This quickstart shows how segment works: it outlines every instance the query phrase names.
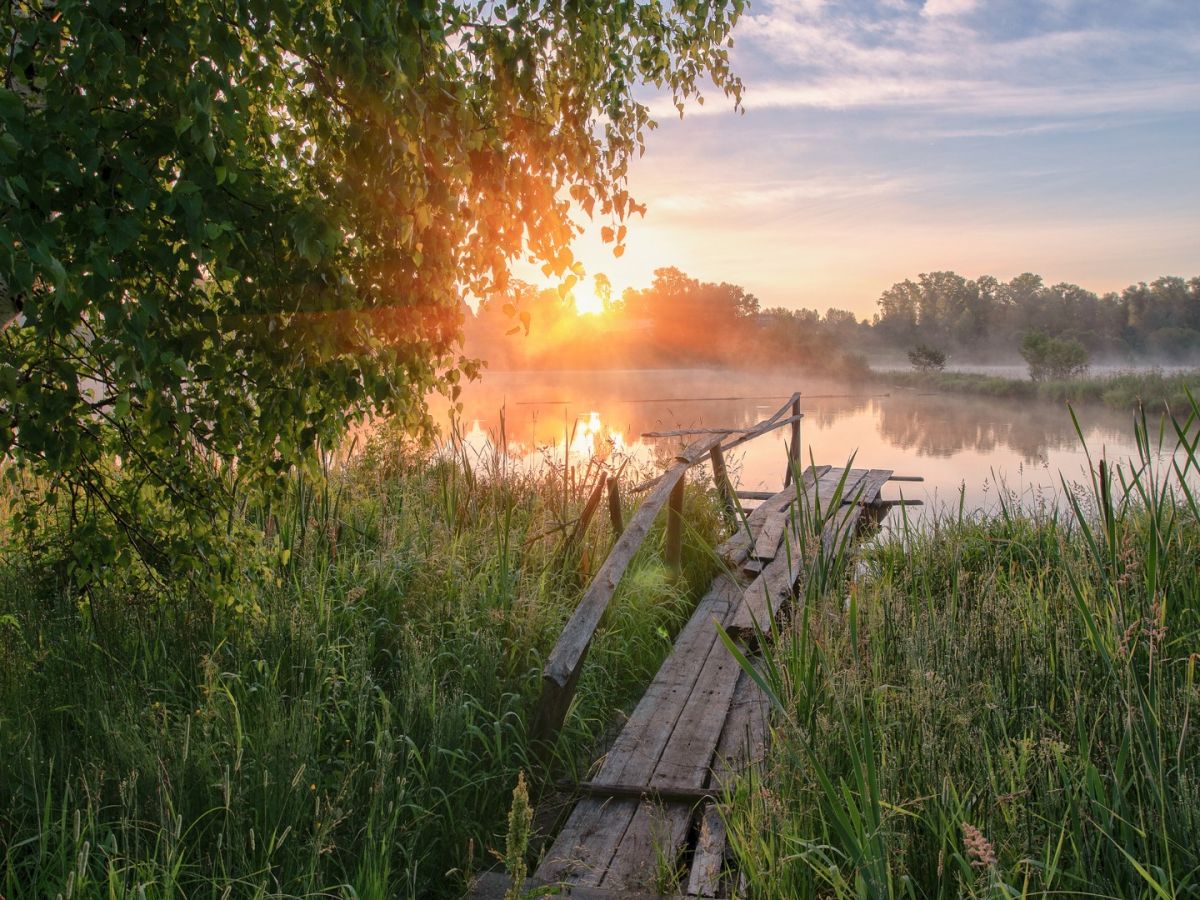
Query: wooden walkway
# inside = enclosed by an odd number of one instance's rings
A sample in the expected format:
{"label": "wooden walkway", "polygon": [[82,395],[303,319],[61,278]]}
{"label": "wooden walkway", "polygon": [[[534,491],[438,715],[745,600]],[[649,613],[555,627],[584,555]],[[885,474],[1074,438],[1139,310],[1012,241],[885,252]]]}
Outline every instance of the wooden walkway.
{"label": "wooden walkway", "polygon": [[[756,658],[761,640],[818,565],[842,558],[864,513],[879,518],[889,507],[879,496],[892,471],[817,467],[804,470],[800,484],[765,497],[717,550],[725,566],[678,635],[673,649],[589,782],[577,785],[579,800],[525,888],[578,897],[680,896],[728,897],[737,881],[727,858],[725,829],[714,803],[731,780],[763,760],[769,735],[767,700],[762,691],[736,661],[715,626],[719,623],[751,661]],[[477,897],[502,896],[509,883],[505,876],[482,877],[474,890]],[[554,655],[547,667],[547,703],[554,705]],[[602,568],[593,585],[613,575]],[[619,540],[608,560],[621,556]],[[699,442],[703,453],[719,445]]]}

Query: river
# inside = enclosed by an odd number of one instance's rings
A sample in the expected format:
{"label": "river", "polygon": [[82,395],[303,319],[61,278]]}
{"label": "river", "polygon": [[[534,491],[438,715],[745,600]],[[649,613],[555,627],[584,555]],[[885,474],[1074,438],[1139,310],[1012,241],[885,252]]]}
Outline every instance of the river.
{"label": "river", "polygon": [[[509,465],[569,465],[582,472],[593,455],[649,473],[675,452],[680,441],[643,439],[644,432],[688,428],[749,426],[774,412],[794,390],[802,393],[801,445],[805,463],[844,465],[853,454],[855,467],[892,469],[898,475],[923,476],[924,483],[890,483],[884,497],[924,501],[923,516],[934,510],[996,511],[1001,494],[1029,508],[1053,504],[1061,491],[1060,475],[1073,483],[1087,478],[1087,459],[1066,405],[931,393],[786,375],[702,370],[490,372],[464,389],[460,429],[468,449],[482,460],[504,443]],[[789,429],[783,427],[735,450],[728,463],[737,487],[749,490],[773,490],[781,487]],[[1136,456],[1131,414],[1088,405],[1077,410],[1086,443],[1095,459],[1102,454],[1115,461]]]}

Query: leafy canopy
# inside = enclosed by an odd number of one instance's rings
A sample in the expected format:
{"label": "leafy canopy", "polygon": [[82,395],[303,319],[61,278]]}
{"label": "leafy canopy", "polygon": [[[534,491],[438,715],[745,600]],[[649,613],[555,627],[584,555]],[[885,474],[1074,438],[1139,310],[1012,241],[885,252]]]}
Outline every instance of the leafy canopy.
{"label": "leafy canopy", "polygon": [[343,4],[297,0],[45,0],[6,5],[10,39],[0,103],[0,452],[43,480],[41,497],[70,497],[71,523],[100,532],[85,544],[92,568],[135,553],[161,566],[181,564],[163,541],[192,549],[223,529],[213,512],[228,508],[240,486],[296,464],[367,415],[386,414],[420,425],[429,389],[452,392],[465,367],[457,343],[464,295],[486,296],[504,287],[511,261],[524,256],[568,282],[581,274],[569,248],[579,211],[609,219],[605,234],[621,248],[627,216],[641,209],[624,187],[629,164],[654,122],[634,90],[647,82],[669,92],[679,106],[698,95],[702,76],[739,102],[742,84],[730,73],[726,46],[743,0],[593,3],[576,0],[372,0]]}

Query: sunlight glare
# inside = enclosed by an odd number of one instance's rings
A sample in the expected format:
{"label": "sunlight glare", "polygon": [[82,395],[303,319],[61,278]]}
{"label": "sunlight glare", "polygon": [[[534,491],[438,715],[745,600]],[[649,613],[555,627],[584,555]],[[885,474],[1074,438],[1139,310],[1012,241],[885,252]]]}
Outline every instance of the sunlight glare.
{"label": "sunlight glare", "polygon": [[581,285],[580,289],[574,292],[574,301],[576,310],[579,315],[599,315],[605,311],[605,304],[603,298],[594,290],[590,287]]}

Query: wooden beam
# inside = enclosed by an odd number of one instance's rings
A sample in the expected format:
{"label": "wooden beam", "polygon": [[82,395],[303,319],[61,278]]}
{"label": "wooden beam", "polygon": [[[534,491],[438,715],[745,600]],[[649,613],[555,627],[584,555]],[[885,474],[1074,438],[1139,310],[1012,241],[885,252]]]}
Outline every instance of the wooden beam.
{"label": "wooden beam", "polygon": [[610,474],[607,479],[608,495],[608,506],[611,523],[615,536],[620,537],[624,530],[624,522],[619,490],[619,477]]}
{"label": "wooden beam", "polygon": [[681,478],[673,487],[669,497],[664,548],[664,561],[673,578],[679,578],[682,573],[682,543],[683,509],[686,478]]}
{"label": "wooden beam", "polygon": [[923,482],[924,478],[921,476],[913,476],[893,475],[887,480],[895,482]]}
{"label": "wooden beam", "polygon": [[694,803],[719,799],[721,792],[718,788],[654,786],[642,784],[623,784],[592,781],[573,782],[567,781],[558,781],[555,785],[565,791],[601,798],[644,799],[662,803]]}
{"label": "wooden beam", "polygon": [[[564,886],[565,892],[560,894],[556,892],[552,896],[566,896],[579,900],[664,900],[663,895],[654,892],[640,891],[613,890],[596,887],[579,885]],[[513,879],[502,871],[483,873],[477,876],[472,885],[469,896],[475,900],[502,900],[510,895]],[[534,893],[539,887],[545,888],[549,886],[528,878],[517,893],[520,897],[541,895]],[[702,895],[689,895],[688,900],[716,900],[716,898]]]}
{"label": "wooden beam", "polygon": [[669,468],[633,516],[589,586],[550,654],[543,671],[542,692],[532,728],[534,741],[552,742],[560,729],[573,696],[582,665],[592,638],[629,564],[646,537],[658,513],[690,467],[720,441],[720,435],[709,435],[690,444]]}
{"label": "wooden beam", "polygon": [[[704,435],[738,436],[730,442],[720,442],[722,449],[727,451],[774,429],[798,420],[796,416],[784,417],[787,412],[799,403],[800,394],[797,392],[792,395],[785,404],[770,417],[749,429],[713,429],[703,432]],[[665,476],[658,476],[640,483],[632,489],[632,493],[640,493],[656,485]],[[679,434],[691,434],[689,430],[679,431]]]}
{"label": "wooden beam", "polygon": [[798,418],[790,416],[777,421],[767,420],[731,441],[722,444],[723,449],[728,451],[773,430],[793,423],[799,419],[804,418],[802,413]]}
{"label": "wooden beam", "polygon": [[800,433],[800,420],[802,416],[800,408],[800,400],[798,394],[792,402],[792,419],[788,460],[783,486],[788,487],[793,481],[793,473],[801,466]]}
{"label": "wooden beam", "polygon": [[728,525],[731,527],[736,523],[738,510],[737,501],[730,482],[723,452],[719,445],[710,449],[710,459],[714,482],[719,495],[722,501],[723,513]]}
{"label": "wooden beam", "polygon": [[607,480],[605,473],[600,470],[595,483],[582,512],[564,546],[568,547],[578,542],[584,535],[600,503]]}
{"label": "wooden beam", "polygon": [[733,493],[738,499],[759,500],[768,500],[775,496],[779,492],[764,491],[738,490]]}

